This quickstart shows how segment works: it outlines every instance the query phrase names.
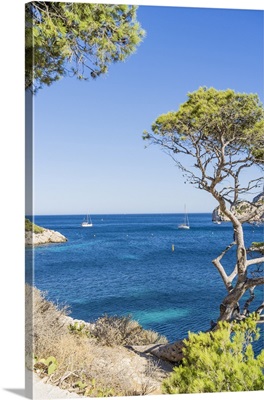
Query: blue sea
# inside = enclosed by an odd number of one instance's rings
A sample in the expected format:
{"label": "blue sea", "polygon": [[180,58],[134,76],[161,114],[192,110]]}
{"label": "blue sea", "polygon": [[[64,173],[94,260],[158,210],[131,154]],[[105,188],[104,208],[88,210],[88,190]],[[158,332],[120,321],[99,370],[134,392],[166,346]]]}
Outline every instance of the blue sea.
{"label": "blue sea", "polygon": [[[26,281],[46,292],[50,300],[70,306],[72,318],[93,321],[103,315],[130,315],[145,328],[154,330],[167,337],[170,342],[187,336],[188,331],[196,332],[209,329],[211,320],[217,320],[220,303],[226,294],[226,290],[217,270],[212,263],[212,259],[219,255],[233,239],[231,223],[213,224],[211,218],[211,214],[189,214],[190,230],[182,230],[177,228],[184,218],[181,214],[127,214],[123,215],[92,215],[93,228],[83,228],[81,224],[85,216],[80,215],[36,216],[34,220],[36,224],[59,232],[66,236],[68,241],[62,244],[50,244],[26,249]],[[263,241],[263,228],[247,224],[243,227],[247,247],[254,241]],[[222,261],[229,273],[233,270],[235,259],[235,250],[231,250]],[[263,300],[263,288],[256,288],[255,292],[256,296],[250,308],[255,309]],[[258,351],[264,343],[258,342]]]}

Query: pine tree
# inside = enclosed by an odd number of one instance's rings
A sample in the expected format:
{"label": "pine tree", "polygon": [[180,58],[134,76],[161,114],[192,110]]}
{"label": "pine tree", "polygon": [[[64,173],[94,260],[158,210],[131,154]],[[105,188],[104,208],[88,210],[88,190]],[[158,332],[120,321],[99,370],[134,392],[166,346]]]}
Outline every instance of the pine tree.
{"label": "pine tree", "polygon": [[81,80],[85,80],[96,77],[107,72],[109,65],[114,62],[123,61],[136,50],[137,46],[143,38],[145,33],[136,19],[137,6],[84,3],[42,2],[35,1],[26,4],[25,15],[26,79],[26,88],[35,91],[45,85],[50,85],[64,76],[74,76]]}
{"label": "pine tree", "polygon": [[190,332],[188,339],[184,341],[185,346],[183,349],[184,357],[180,366],[174,368],[174,372],[163,383],[163,392],[171,394],[235,391],[243,391],[264,390],[264,377],[263,373],[264,363],[264,349],[255,359],[252,342],[259,338],[259,328],[256,327],[256,323],[259,317],[252,315],[242,322],[234,322],[231,324],[227,322],[220,322],[219,329],[214,332],[201,333],[195,334]]}

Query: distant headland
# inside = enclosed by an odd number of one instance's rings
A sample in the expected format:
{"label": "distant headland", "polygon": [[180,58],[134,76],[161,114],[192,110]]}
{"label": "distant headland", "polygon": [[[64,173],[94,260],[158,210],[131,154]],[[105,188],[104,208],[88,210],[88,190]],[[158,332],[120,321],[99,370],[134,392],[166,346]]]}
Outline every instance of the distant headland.
{"label": "distant headland", "polygon": [[67,241],[67,238],[60,233],[53,230],[47,229],[39,226],[33,223],[28,219],[26,217],[25,222],[25,245],[28,246],[32,246],[45,244],[52,243],[62,243]]}
{"label": "distant headland", "polygon": [[[250,223],[264,223],[264,191],[257,196],[253,198],[252,202],[246,201],[240,201],[235,205],[231,207],[231,210],[238,219],[242,219]],[[214,210],[212,214],[212,221],[217,222],[217,221],[221,222],[230,221],[220,210],[218,205]]]}

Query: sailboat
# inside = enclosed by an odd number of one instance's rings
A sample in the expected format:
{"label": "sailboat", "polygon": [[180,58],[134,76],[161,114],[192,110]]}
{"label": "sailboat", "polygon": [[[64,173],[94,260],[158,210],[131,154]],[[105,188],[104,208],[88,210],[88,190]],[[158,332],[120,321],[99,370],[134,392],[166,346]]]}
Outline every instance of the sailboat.
{"label": "sailboat", "polygon": [[93,225],[91,218],[88,214],[86,218],[82,223],[82,227],[92,227]]}
{"label": "sailboat", "polygon": [[186,204],[185,207],[185,211],[184,218],[184,222],[177,227],[180,229],[190,229],[189,221],[187,212],[186,211]]}

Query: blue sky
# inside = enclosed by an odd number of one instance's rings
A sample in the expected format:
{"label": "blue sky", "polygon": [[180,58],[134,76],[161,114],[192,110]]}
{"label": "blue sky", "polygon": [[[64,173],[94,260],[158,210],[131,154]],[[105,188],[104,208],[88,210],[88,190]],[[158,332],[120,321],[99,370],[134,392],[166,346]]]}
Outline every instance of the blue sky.
{"label": "blue sky", "polygon": [[230,88],[241,92],[258,93],[263,102],[263,11],[163,6],[140,6],[137,13],[139,21],[147,34],[136,53],[128,58],[125,62],[111,65],[108,74],[90,82],[80,82],[72,78],[65,78],[49,87],[40,90],[34,100],[34,214],[143,213],[182,212],[185,202],[189,212],[210,212],[217,205],[210,195],[185,184],[180,172],[169,157],[156,147],[151,146],[146,149],[142,137],[142,132],[149,129],[157,116],[177,108],[186,99],[186,95],[202,86],[214,87],[220,90]]}

